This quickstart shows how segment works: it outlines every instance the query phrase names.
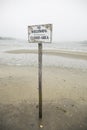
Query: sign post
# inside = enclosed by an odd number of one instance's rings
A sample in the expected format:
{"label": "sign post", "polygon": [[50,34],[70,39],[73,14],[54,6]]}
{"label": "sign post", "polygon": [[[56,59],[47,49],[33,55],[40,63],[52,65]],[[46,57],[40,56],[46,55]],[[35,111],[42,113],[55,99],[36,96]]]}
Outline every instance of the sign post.
{"label": "sign post", "polygon": [[39,119],[42,119],[42,45],[43,41],[45,43],[51,43],[52,39],[52,24],[46,24],[42,25],[36,25],[28,26],[28,41],[31,43],[38,43],[38,79],[39,93]]}
{"label": "sign post", "polygon": [[39,43],[38,46],[38,55],[39,53],[38,58],[38,64],[39,62],[38,71],[38,78],[39,92],[39,117],[41,120],[42,116],[42,43]]}

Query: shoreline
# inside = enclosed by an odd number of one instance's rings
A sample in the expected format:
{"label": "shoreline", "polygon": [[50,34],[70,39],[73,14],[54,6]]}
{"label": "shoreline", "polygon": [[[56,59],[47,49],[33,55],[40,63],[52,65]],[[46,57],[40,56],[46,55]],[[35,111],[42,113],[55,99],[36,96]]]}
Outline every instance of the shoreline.
{"label": "shoreline", "polygon": [[[73,52],[69,51],[57,50],[43,50],[43,54],[48,55],[60,56],[70,58],[80,59],[87,60],[87,53],[85,52],[75,52],[71,51]],[[13,50],[5,51],[5,53],[18,54],[27,54],[25,53],[30,54],[28,53],[33,54],[38,54],[38,51],[36,50],[28,50],[24,49],[20,49],[18,50]]]}

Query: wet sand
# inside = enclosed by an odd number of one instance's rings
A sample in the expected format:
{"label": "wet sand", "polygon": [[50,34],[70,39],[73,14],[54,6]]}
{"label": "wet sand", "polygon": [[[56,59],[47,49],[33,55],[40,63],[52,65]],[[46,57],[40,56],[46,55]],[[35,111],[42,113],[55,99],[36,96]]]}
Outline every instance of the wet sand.
{"label": "wet sand", "polygon": [[[0,66],[0,130],[36,130],[40,129],[47,130],[87,130],[87,71],[84,71],[80,69],[73,69],[53,67],[43,67],[43,116],[42,120],[38,120],[38,69],[37,67],[23,66]],[[39,128],[40,124],[44,127],[43,128]]]}
{"label": "wet sand", "polygon": [[[74,58],[87,60],[87,53],[85,52],[79,52],[71,51],[73,52],[69,51],[57,50],[43,50],[43,54],[50,55],[62,56],[65,57]],[[6,51],[6,53],[19,54],[23,54],[30,53],[37,54],[38,52],[38,51],[34,49],[34,50],[21,49],[19,50]]]}

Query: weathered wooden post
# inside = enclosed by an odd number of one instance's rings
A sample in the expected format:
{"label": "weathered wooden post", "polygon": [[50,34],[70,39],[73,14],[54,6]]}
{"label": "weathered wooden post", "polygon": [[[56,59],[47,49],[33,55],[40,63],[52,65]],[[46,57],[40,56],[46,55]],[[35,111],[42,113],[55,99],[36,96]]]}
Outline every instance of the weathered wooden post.
{"label": "weathered wooden post", "polygon": [[38,70],[38,78],[39,92],[39,117],[41,120],[42,116],[42,43],[39,43],[38,46],[38,65],[39,63]]}
{"label": "weathered wooden post", "polygon": [[38,43],[38,79],[39,93],[39,119],[42,119],[42,45],[43,41],[45,43],[50,43],[52,40],[52,24],[47,24],[43,25],[36,25],[28,26],[28,41],[31,43]]}

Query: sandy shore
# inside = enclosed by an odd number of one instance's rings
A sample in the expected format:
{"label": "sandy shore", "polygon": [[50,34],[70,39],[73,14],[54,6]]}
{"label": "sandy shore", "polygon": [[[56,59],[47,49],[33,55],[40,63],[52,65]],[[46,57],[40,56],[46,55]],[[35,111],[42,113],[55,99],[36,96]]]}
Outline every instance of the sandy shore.
{"label": "sandy shore", "polygon": [[[71,58],[75,58],[79,59],[77,58],[87,60],[87,53],[85,52],[77,52],[71,51],[73,52],[69,51],[57,50],[43,50],[43,54],[49,55],[53,55],[67,57]],[[36,50],[31,50],[22,49],[18,50],[6,51],[6,53],[18,54],[22,54],[31,53],[36,54],[39,52]]]}
{"label": "sandy shore", "polygon": [[80,69],[71,69],[52,67],[44,67],[43,70],[43,118],[40,122],[38,119],[38,71],[37,67],[21,66],[0,66],[0,130],[36,130],[41,129],[38,125],[42,124],[44,130],[86,130],[87,128],[87,71],[84,71]]}

